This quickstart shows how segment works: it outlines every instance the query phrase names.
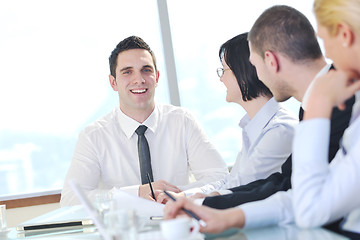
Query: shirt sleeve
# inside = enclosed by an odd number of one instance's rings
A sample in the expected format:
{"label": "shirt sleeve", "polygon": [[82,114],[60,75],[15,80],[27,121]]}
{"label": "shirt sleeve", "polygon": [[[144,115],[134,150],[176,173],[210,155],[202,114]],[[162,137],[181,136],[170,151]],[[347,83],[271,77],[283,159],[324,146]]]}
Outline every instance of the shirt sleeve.
{"label": "shirt sleeve", "polygon": [[[251,155],[247,155],[239,153],[236,163],[233,168],[232,172],[223,179],[222,180],[214,181],[198,188],[193,188],[183,191],[187,196],[196,193],[196,192],[209,193],[213,191],[220,191],[247,184],[256,180],[265,178],[275,172],[280,172],[282,165],[290,155],[292,150],[292,143],[294,135],[294,125],[276,125],[266,131],[259,141]],[[247,166],[237,166],[243,162],[240,158],[247,158],[245,161]],[[231,191],[226,191],[221,195],[231,193]],[[238,170],[242,167],[246,170]]]}
{"label": "shirt sleeve", "polygon": [[288,224],[293,222],[294,220],[292,201],[292,190],[285,191],[287,192],[282,191],[275,194],[266,199],[258,201],[247,203],[237,206],[243,210],[245,217],[245,228],[261,227],[273,225],[283,225]]}
{"label": "shirt sleeve", "polygon": [[187,127],[186,132],[187,135],[186,140],[186,144],[188,160],[189,167],[191,172],[194,176],[197,182],[186,187],[186,189],[193,187],[203,186],[204,184],[209,182],[216,181],[225,177],[229,173],[227,166],[214,146],[210,142],[208,138],[203,130],[192,116],[188,112],[187,114],[186,123]]}
{"label": "shirt sleeve", "polygon": [[[77,143],[75,149],[73,158],[67,174],[65,180],[61,195],[61,199],[60,202],[61,206],[67,206],[80,204],[80,201],[79,201],[69,185],[69,180],[77,182],[91,200],[98,192],[102,192],[105,190],[99,187],[101,179],[101,170],[97,152],[96,148],[85,132],[81,132]],[[138,196],[139,185],[134,185],[118,188],[122,190],[134,195]]]}
{"label": "shirt sleeve", "polygon": [[90,193],[96,189],[98,185],[100,178],[100,166],[97,157],[96,149],[94,148],[92,143],[85,133],[84,131],[80,133],[78,141],[76,145],[73,158],[67,174],[65,180],[61,195],[61,200],[60,202],[61,206],[75,205],[80,203],[73,192],[68,183],[70,180],[77,182],[87,195],[91,195]]}
{"label": "shirt sleeve", "polygon": [[[239,154],[239,158],[246,158],[245,160],[237,159],[236,163],[233,169],[236,172],[231,172],[230,175],[226,176],[223,182],[225,182],[217,189],[228,189],[250,183],[259,179],[265,179],[273,173],[281,171],[281,167],[290,155],[292,151],[292,145],[295,129],[295,124],[276,124],[264,132],[254,148],[252,153],[248,155],[243,154]],[[245,166],[235,166],[241,163],[245,163]],[[240,167],[244,168],[242,171]]]}
{"label": "shirt sleeve", "polygon": [[360,163],[357,158],[360,154],[360,140],[356,140],[360,133],[359,129],[353,136],[357,136],[351,144],[351,150],[345,154],[341,148],[329,165],[327,161],[330,123],[329,119],[314,119],[305,121],[298,126],[294,146],[294,154],[292,184],[293,184],[295,213],[297,224],[302,227],[309,227],[320,226],[324,224],[332,222],[344,216],[354,209],[360,206],[358,199],[358,192],[354,186],[357,186],[360,181]]}
{"label": "shirt sleeve", "polygon": [[259,179],[264,179],[276,172],[281,172],[281,167],[290,155],[292,151],[292,144],[296,125],[298,124],[298,120],[290,116],[273,116],[271,121],[262,130],[248,149],[243,144],[242,151],[238,154],[235,165],[233,167],[231,173],[220,180],[211,182],[198,188],[186,190],[185,194],[189,195],[197,192],[208,193],[232,188],[250,183]]}

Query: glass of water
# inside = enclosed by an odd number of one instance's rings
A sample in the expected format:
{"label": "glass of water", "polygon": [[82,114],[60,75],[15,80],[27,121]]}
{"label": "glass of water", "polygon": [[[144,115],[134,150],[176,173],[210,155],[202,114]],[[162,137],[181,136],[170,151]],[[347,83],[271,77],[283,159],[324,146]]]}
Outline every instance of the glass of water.
{"label": "glass of water", "polygon": [[95,207],[99,213],[102,217],[104,220],[104,215],[109,211],[111,204],[112,200],[113,200],[111,191],[103,190],[101,190],[94,195],[93,203]]}
{"label": "glass of water", "polygon": [[109,211],[105,213],[104,218],[104,223],[107,231],[110,236],[114,239],[118,239],[123,240],[123,239],[130,240],[137,240],[137,233],[138,219],[137,215],[134,210],[123,208],[119,208],[114,205],[112,205]]}
{"label": "glass of water", "polygon": [[0,205],[0,232],[3,231],[5,231],[7,229],[6,218],[6,205]]}

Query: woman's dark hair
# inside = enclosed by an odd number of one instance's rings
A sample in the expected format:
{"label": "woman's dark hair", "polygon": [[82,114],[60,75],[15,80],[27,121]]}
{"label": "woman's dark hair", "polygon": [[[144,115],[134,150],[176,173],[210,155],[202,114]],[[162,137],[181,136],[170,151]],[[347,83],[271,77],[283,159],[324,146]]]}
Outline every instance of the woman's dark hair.
{"label": "woman's dark hair", "polygon": [[236,78],[241,91],[243,100],[248,101],[256,98],[261,95],[264,96],[268,96],[272,97],[272,93],[258,78],[255,67],[250,63],[249,59],[250,53],[247,39],[248,33],[244,33],[239,35],[238,35],[224,43],[220,48],[219,53],[219,57],[221,61],[222,57],[226,63],[232,71]]}

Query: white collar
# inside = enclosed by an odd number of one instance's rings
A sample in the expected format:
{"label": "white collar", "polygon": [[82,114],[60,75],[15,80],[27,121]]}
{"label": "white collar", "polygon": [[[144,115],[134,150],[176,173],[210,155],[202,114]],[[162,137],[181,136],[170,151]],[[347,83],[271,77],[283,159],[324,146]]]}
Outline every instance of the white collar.
{"label": "white collar", "polygon": [[302,103],[301,105],[304,111],[306,111],[306,108],[311,88],[312,88],[315,81],[315,79],[316,79],[321,76],[326,74],[330,69],[332,65],[333,64],[326,64],[316,75],[313,80],[309,85],[303,97]]}
{"label": "white collar", "polygon": [[155,107],[153,111],[150,115],[143,123],[139,123],[139,122],[133,119],[122,112],[119,107],[116,109],[117,115],[118,120],[120,127],[125,134],[127,138],[129,138],[134,134],[136,129],[141,125],[145,125],[146,126],[154,133],[158,125],[159,115],[159,110],[157,106],[155,104]]}

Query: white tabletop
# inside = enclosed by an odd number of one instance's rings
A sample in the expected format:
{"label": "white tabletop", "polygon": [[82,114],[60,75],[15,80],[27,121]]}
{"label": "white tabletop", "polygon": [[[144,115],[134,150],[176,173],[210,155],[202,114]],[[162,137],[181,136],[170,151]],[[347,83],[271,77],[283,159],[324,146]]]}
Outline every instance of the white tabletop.
{"label": "white tabletop", "polygon": [[[300,239],[304,240],[308,239],[337,240],[341,240],[348,239],[344,237],[321,228],[310,229],[308,230],[300,229],[294,225],[278,226],[264,228],[239,230],[235,229],[231,229],[221,234],[216,235],[206,234],[207,235],[199,234],[196,239],[234,239],[258,240],[262,239],[275,240],[285,240]],[[73,229],[62,231],[45,231],[41,232],[21,231],[17,231],[16,228],[11,228],[8,233],[0,233],[0,239],[70,239],[102,239],[95,227],[84,227],[86,228]],[[82,206],[73,206],[60,208],[21,224],[21,225],[28,224],[53,222],[54,221],[63,221],[83,219],[90,219]],[[163,239],[159,231],[158,221],[147,220],[147,222],[138,234],[138,239]]]}

